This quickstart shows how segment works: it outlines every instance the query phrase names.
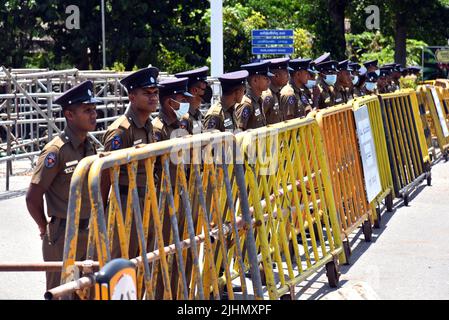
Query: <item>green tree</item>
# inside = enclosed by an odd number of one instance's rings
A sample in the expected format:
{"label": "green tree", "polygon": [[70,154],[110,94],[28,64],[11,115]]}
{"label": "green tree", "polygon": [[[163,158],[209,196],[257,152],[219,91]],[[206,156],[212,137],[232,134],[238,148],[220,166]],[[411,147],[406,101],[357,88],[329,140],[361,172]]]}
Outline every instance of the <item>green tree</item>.
{"label": "green tree", "polygon": [[37,1],[33,0],[9,0],[11,1],[0,0],[0,59],[2,64],[14,67],[20,67],[25,65],[26,58],[29,52],[34,50],[33,45],[33,38],[43,36],[44,31],[40,23],[39,13],[43,10]]}
{"label": "green tree", "polygon": [[447,28],[447,22],[449,18],[449,9],[447,1],[432,0],[423,2],[418,0],[362,0],[354,3],[350,8],[351,28],[353,33],[357,34],[366,31],[365,20],[367,16],[364,10],[368,5],[377,5],[380,9],[380,32],[386,36],[390,36],[394,38],[394,44],[393,49],[395,53],[395,62],[405,64],[407,57],[407,39],[414,39],[424,41],[430,45],[442,45],[446,44],[449,37],[449,28]]}
{"label": "green tree", "polygon": [[[377,59],[380,65],[393,62],[395,53],[394,46],[394,38],[391,36],[384,36],[379,32],[374,33],[370,32],[365,32],[357,35],[349,34],[346,37],[348,45],[348,51],[351,59],[357,61],[362,62],[370,60]],[[407,39],[407,57],[406,64],[411,65],[420,64],[423,47],[428,46],[425,42],[413,39]]]}

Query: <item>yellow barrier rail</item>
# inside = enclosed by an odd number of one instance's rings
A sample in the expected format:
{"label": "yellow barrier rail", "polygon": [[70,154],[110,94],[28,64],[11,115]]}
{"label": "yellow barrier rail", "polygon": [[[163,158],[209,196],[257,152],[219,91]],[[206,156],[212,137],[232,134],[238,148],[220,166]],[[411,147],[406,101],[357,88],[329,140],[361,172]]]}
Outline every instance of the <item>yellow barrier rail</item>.
{"label": "yellow barrier rail", "polygon": [[262,277],[270,299],[293,299],[295,295],[295,285],[307,279],[310,275],[326,266],[329,283],[332,287],[338,286],[339,274],[337,256],[342,264],[346,262],[343,252],[339,224],[326,159],[318,126],[314,119],[296,119],[246,132],[236,135],[244,156],[246,185],[249,196],[249,204],[256,222],[256,241],[261,260]]}
{"label": "yellow barrier rail", "polygon": [[[426,85],[424,86],[420,86],[416,89],[418,94],[424,102],[424,105],[426,109],[427,119],[432,135],[436,140],[441,153],[447,162],[449,155],[449,121],[448,123],[449,116],[446,110],[447,102],[445,91],[447,92],[449,89],[444,89],[441,87],[437,87]],[[434,158],[436,158],[436,152],[434,152]]]}
{"label": "yellow barrier rail", "polygon": [[447,89],[449,89],[449,79],[436,79],[431,85],[437,86]]}
{"label": "yellow barrier rail", "polygon": [[423,180],[427,179],[428,186],[431,182],[430,165],[430,160],[418,107],[418,100],[415,91],[411,90],[402,90],[396,93],[386,94],[380,95],[381,106],[385,132],[386,137],[395,194],[403,198],[405,206],[409,204],[409,195]]}
{"label": "yellow barrier rail", "polygon": [[381,211],[380,207],[383,200],[385,200],[385,205],[388,212],[393,211],[393,200],[395,197],[394,193],[393,182],[388,155],[388,151],[385,136],[385,131],[381,111],[379,99],[375,96],[369,96],[356,99],[353,102],[353,108],[355,112],[365,106],[368,108],[370,124],[371,124],[372,134],[376,151],[377,161],[377,165],[379,173],[381,186],[381,191],[370,204],[373,211],[376,211],[374,227],[379,228],[380,227],[381,217]]}
{"label": "yellow barrier rail", "polygon": [[[242,292],[241,298],[248,299],[249,295],[245,275],[249,271],[252,281],[252,289],[255,299],[262,299],[263,295],[252,226],[255,222],[251,218],[244,181],[243,166],[233,160],[233,151],[237,149],[234,135],[228,133],[208,133],[201,135],[173,140],[117,151],[98,157],[91,165],[89,172],[89,186],[92,208],[91,224],[92,236],[88,246],[88,252],[95,248],[101,268],[110,260],[116,229],[122,257],[127,259],[133,220],[136,226],[139,244],[139,257],[133,260],[137,265],[137,298],[142,299],[204,299],[225,297],[235,299],[235,288]],[[109,199],[109,213],[105,214],[101,192],[101,175],[110,173],[111,191]],[[66,237],[65,270],[70,270],[76,251],[70,244],[76,243],[76,231]],[[143,164],[146,172],[146,186],[144,196],[140,195],[136,182],[137,168]],[[127,195],[120,195],[119,179],[120,166],[126,166],[129,180]],[[68,229],[75,225],[79,207],[69,209]],[[78,193],[70,194],[72,202],[77,203]],[[240,287],[236,286],[234,280],[240,280]],[[122,201],[126,197],[126,206]]]}
{"label": "yellow barrier rail", "polygon": [[323,136],[329,167],[334,196],[336,200],[336,205],[340,220],[342,232],[345,240],[343,244],[347,260],[351,253],[349,239],[349,235],[357,228],[361,225],[366,242],[370,242],[372,237],[372,226],[373,220],[371,208],[368,202],[363,181],[363,171],[357,141],[354,114],[352,109],[352,105],[341,105],[318,111],[315,115]]}
{"label": "yellow barrier rail", "polygon": [[429,98],[426,91],[420,90],[421,86],[417,86],[417,97],[421,122],[426,143],[428,152],[430,157],[430,162],[437,158],[436,150],[433,144],[432,137],[432,131],[434,131],[433,124],[428,106],[429,102],[428,101]]}
{"label": "yellow barrier rail", "polygon": [[442,91],[442,97],[444,109],[446,117],[446,120],[449,124],[449,81],[448,79],[448,84]]}

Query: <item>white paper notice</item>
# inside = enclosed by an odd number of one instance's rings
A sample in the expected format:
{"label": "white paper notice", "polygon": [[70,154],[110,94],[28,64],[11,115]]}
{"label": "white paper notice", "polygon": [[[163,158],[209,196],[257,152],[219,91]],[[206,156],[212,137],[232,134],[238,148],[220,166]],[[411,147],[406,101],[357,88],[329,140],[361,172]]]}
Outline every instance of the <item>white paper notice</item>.
{"label": "white paper notice", "polygon": [[436,88],[432,87],[431,86],[431,90],[433,98],[441,125],[444,137],[448,137],[449,135],[449,129],[444,116],[443,113],[442,108]]}
{"label": "white paper notice", "polygon": [[382,190],[381,189],[381,185],[379,172],[377,164],[377,159],[375,146],[372,134],[372,131],[369,116],[368,107],[365,105],[354,112],[357,130],[359,145],[359,149],[361,154],[364,176],[364,181],[368,199],[370,202],[376,198]]}

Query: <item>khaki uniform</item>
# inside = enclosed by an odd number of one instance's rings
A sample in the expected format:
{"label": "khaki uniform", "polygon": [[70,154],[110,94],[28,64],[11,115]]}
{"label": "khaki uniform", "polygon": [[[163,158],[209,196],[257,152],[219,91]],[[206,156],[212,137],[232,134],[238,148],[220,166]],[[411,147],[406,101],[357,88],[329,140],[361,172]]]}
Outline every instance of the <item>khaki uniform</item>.
{"label": "khaki uniform", "polygon": [[187,117],[188,115],[189,126],[188,131],[192,133],[193,134],[197,134],[201,133],[203,116],[200,110],[196,108],[196,110],[191,107],[189,111]]}
{"label": "khaki uniform", "polygon": [[152,122],[154,134],[154,138],[156,142],[161,141],[168,140],[175,137],[180,137],[193,133],[188,129],[190,129],[189,122],[189,118],[186,114],[181,121],[176,119],[171,121],[169,119],[163,111],[161,110],[156,118]]}
{"label": "khaki uniform", "polygon": [[237,122],[235,118],[234,110],[234,106],[226,107],[223,106],[221,101],[218,101],[209,109],[205,117],[204,122],[204,130],[210,130],[214,129],[222,132],[231,130],[233,131],[237,129]]}
{"label": "khaki uniform", "polygon": [[[42,248],[44,261],[62,261],[65,238],[65,232],[70,183],[72,175],[77,165],[84,157],[96,154],[95,149],[91,142],[87,139],[83,142],[75,135],[68,125],[64,131],[45,146],[38,159],[31,181],[32,184],[38,185],[44,189],[47,206],[47,215],[52,218],[47,227],[47,231],[44,237]],[[88,223],[90,215],[90,205],[86,180],[82,189],[82,193],[78,241],[77,248],[77,261],[86,259],[87,242],[88,232]],[[60,272],[46,272],[46,278],[47,290],[55,287],[60,284],[61,275]]]}
{"label": "khaki uniform", "polygon": [[344,103],[346,103],[354,98],[352,93],[350,89],[349,88],[339,87],[340,88],[335,88],[335,103],[336,105]]}
{"label": "khaki uniform", "polygon": [[378,87],[377,92],[379,94],[385,94],[390,93],[392,92],[390,87],[391,86],[387,85],[383,87],[382,88]]}
{"label": "khaki uniform", "polygon": [[[110,125],[103,137],[104,151],[112,151],[132,147],[141,144],[148,144],[154,142],[153,131],[153,127],[149,118],[145,123],[141,123],[139,119],[130,106],[127,111]],[[146,187],[146,174],[144,162],[142,160],[138,166],[136,179],[138,187]],[[129,186],[128,175],[126,167],[122,165],[119,178],[119,184],[125,186]]]}
{"label": "khaki uniform", "polygon": [[298,118],[306,116],[306,110],[311,111],[313,108],[313,103],[311,91],[306,88],[298,88],[293,84],[289,82],[281,91],[281,105],[284,110],[286,110],[286,118]]}
{"label": "khaki uniform", "polygon": [[394,82],[396,81],[391,81],[390,86],[390,92],[394,92],[398,90],[400,90],[400,86],[399,83]]}
{"label": "khaki uniform", "polygon": [[332,86],[327,85],[322,79],[318,85],[320,90],[320,95],[318,103],[318,108],[320,109],[324,109],[335,105],[336,104],[335,99],[335,88]]}
{"label": "khaki uniform", "polygon": [[251,89],[248,89],[246,94],[240,103],[236,105],[235,116],[237,123],[238,128],[244,130],[257,128],[262,127],[266,125],[266,120],[264,112],[262,106],[262,98],[254,96]]}
{"label": "khaki uniform", "polygon": [[287,119],[285,117],[286,112],[282,109],[280,104],[281,94],[280,95],[281,88],[277,89],[271,86],[270,88],[262,93],[263,108],[265,115],[267,124],[273,124],[281,122]]}
{"label": "khaki uniform", "polygon": [[[110,125],[103,137],[103,142],[105,151],[112,151],[132,147],[141,144],[148,144],[154,142],[153,133],[153,128],[149,118],[142,124],[137,115],[130,106],[127,111]],[[122,206],[122,212],[124,219],[126,213],[129,179],[128,177],[127,166],[123,165],[120,167],[119,182],[120,198]],[[145,161],[139,161],[137,171],[136,180],[141,212],[143,215],[143,202],[145,194],[146,182]],[[133,217],[130,237],[129,250],[129,257],[134,258],[139,254],[139,248],[137,231],[134,217]],[[113,246],[111,255],[113,259],[122,256],[119,241],[117,228],[114,232]]]}

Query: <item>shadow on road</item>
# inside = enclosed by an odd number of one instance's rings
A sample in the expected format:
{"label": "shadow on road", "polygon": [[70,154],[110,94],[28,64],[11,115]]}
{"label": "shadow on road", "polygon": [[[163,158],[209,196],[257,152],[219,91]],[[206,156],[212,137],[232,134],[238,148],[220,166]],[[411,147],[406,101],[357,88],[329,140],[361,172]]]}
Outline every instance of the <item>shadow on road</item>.
{"label": "shadow on road", "polygon": [[[348,265],[340,265],[340,271],[341,275],[346,274],[351,268],[369,248],[371,243],[375,243],[386,229],[387,230],[389,221],[391,220],[398,209],[404,206],[403,199],[396,198],[394,203],[392,212],[387,212],[384,207],[381,216],[381,225],[379,229],[373,228],[372,238],[371,242],[365,242],[361,227],[350,236],[350,243],[352,253],[349,260],[350,264]],[[310,300],[317,300],[322,298],[327,294],[335,291],[342,287],[348,280],[340,280],[338,288],[330,288],[327,281],[327,277],[325,277],[326,271],[324,267],[321,271],[315,274],[305,281],[297,286],[296,299],[303,298]],[[424,184],[417,187],[409,196],[409,206],[413,206],[413,199],[428,186]]]}
{"label": "shadow on road", "polygon": [[23,196],[27,193],[27,189],[23,189],[21,190],[7,191],[0,193],[0,201],[7,200]]}

